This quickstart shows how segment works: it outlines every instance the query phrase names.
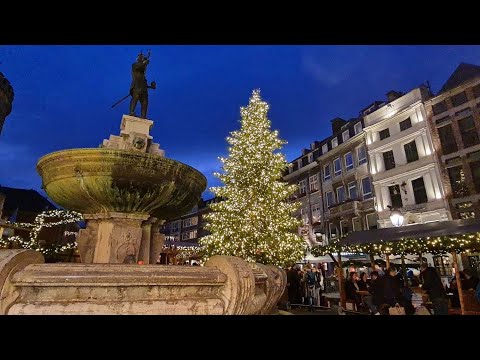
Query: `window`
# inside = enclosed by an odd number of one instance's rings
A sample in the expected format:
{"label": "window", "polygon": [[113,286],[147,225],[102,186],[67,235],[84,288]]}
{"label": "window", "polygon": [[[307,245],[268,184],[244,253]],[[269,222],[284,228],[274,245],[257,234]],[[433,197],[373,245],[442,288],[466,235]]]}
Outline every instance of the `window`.
{"label": "window", "polygon": [[304,224],[309,224],[308,210],[305,208],[301,208],[300,210],[300,214]]}
{"label": "window", "polygon": [[339,139],[335,138],[331,140],[331,144],[332,148],[336,148],[334,147],[338,146],[338,140]]}
{"label": "window", "polygon": [[345,190],[344,186],[341,186],[336,189],[337,197],[337,201],[338,203],[342,203],[345,202],[346,198],[345,194]]}
{"label": "window", "polygon": [[419,158],[416,145],[415,140],[411,141],[411,142],[404,145],[405,155],[406,155],[407,163],[409,163],[418,160]]}
{"label": "window", "polygon": [[410,117],[405,120],[404,120],[399,123],[400,127],[400,131],[403,131],[407,129],[412,127],[411,120],[411,118]]}
{"label": "window", "polygon": [[474,97],[476,98],[480,97],[480,84],[477,85],[472,88],[472,89]]}
{"label": "window", "polygon": [[475,216],[475,212],[471,211],[466,211],[468,212],[459,212],[458,215],[459,219],[467,219],[474,218]]}
{"label": "window", "polygon": [[307,166],[309,162],[309,157],[303,157],[302,160],[302,167],[305,166]]}
{"label": "window", "polygon": [[385,153],[384,151],[383,156],[385,167],[385,169],[388,170],[395,168],[395,164],[393,152],[392,150],[386,152]]}
{"label": "window", "polygon": [[373,213],[371,214],[367,214],[366,217],[366,221],[368,229],[377,229],[378,227],[376,215],[377,214]]}
{"label": "window", "polygon": [[196,217],[190,217],[192,218],[184,219],[182,225],[183,229],[185,227],[193,226],[198,224],[198,218]]}
{"label": "window", "polygon": [[321,218],[321,205],[320,203],[316,203],[316,204],[311,205],[311,209],[312,213],[313,223],[318,222],[320,222]]}
{"label": "window", "polygon": [[333,206],[334,204],[334,200],[333,193],[334,192],[330,191],[326,193],[326,202],[327,208]]}
{"label": "window", "polygon": [[301,195],[306,193],[306,180],[303,180],[298,183],[299,189],[299,194]]}
{"label": "window", "polygon": [[362,184],[362,188],[363,198],[365,200],[372,198],[373,194],[372,193],[372,189],[371,182],[369,177],[366,177],[361,180]]}
{"label": "window", "polygon": [[475,127],[474,120],[472,116],[470,116],[465,118],[458,121],[459,128],[460,130],[463,142],[465,148],[478,144],[480,142],[477,131]]}
{"label": "window", "polygon": [[182,233],[181,238],[182,241],[196,238],[197,236],[197,230],[192,230],[194,231],[190,231]]}
{"label": "window", "polygon": [[330,237],[332,239],[338,238],[337,237],[337,229],[335,225],[335,224],[330,223],[329,225]]}
{"label": "window", "polygon": [[322,154],[324,154],[328,152],[328,144],[324,144],[323,146],[322,144]]}
{"label": "window", "polygon": [[415,202],[416,204],[420,204],[428,202],[423,176],[419,178],[414,180],[412,180],[412,184],[414,195]]}
{"label": "window", "polygon": [[349,226],[350,224],[350,222],[346,220],[341,220],[340,223],[340,228],[341,234],[342,236],[346,236],[351,230]]}
{"label": "window", "polygon": [[345,142],[350,138],[349,131],[350,130],[347,130],[343,132],[342,135],[343,142]]}
{"label": "window", "polygon": [[345,154],[345,165],[346,171],[353,169],[354,166],[353,161],[353,157],[351,152],[347,152],[349,153]]}
{"label": "window", "polygon": [[319,191],[318,190],[318,175],[314,175],[309,178],[310,193],[311,192]]}
{"label": "window", "polygon": [[355,124],[354,127],[354,131],[355,135],[360,133],[362,130],[362,124],[363,123],[359,122]]}
{"label": "window", "polygon": [[356,217],[352,219],[353,231],[360,231],[362,230],[362,226],[361,221],[359,217]]}
{"label": "window", "polygon": [[480,161],[473,161],[475,162],[470,162],[470,167],[474,183],[475,189],[477,193],[480,193]]}
{"label": "window", "polygon": [[436,115],[437,115],[446,111],[447,111],[447,107],[445,101],[442,101],[432,106],[433,114]]}
{"label": "window", "polygon": [[293,164],[292,171],[293,172],[297,171],[299,169],[298,167],[298,163],[296,160]]}
{"label": "window", "polygon": [[330,180],[331,178],[331,164],[328,164],[324,166],[324,181]]}
{"label": "window", "polygon": [[465,177],[464,172],[461,165],[449,168],[448,167],[448,172],[454,198],[463,197],[469,195],[469,191],[467,185],[465,181]]}
{"label": "window", "polygon": [[456,141],[453,133],[451,124],[448,124],[448,125],[438,128],[438,131],[443,153],[444,155],[452,153],[457,151],[458,149]]}
{"label": "window", "polygon": [[336,158],[338,159],[335,159],[333,165],[334,163],[334,176],[337,176],[341,174],[342,172],[341,163],[340,158]]}
{"label": "window", "polygon": [[348,186],[349,198],[353,200],[357,200],[357,186],[356,182],[352,182],[348,184]]}
{"label": "window", "polygon": [[380,131],[379,134],[380,140],[383,140],[389,137],[390,137],[389,128],[387,128],[385,129]]}
{"label": "window", "polygon": [[308,156],[308,163],[312,163],[313,161],[313,153],[309,153]]}
{"label": "window", "polygon": [[461,105],[468,101],[465,91],[451,97],[451,100],[454,108]]}
{"label": "window", "polygon": [[179,232],[180,230],[180,226],[181,222],[180,220],[178,221],[174,221],[176,222],[172,223],[172,232]]}
{"label": "window", "polygon": [[357,148],[357,153],[358,165],[359,165],[363,164],[367,162],[366,150],[365,145],[360,146],[362,147]]}
{"label": "window", "polygon": [[391,204],[393,208],[402,208],[403,206],[403,204],[399,185],[388,186],[391,200]]}

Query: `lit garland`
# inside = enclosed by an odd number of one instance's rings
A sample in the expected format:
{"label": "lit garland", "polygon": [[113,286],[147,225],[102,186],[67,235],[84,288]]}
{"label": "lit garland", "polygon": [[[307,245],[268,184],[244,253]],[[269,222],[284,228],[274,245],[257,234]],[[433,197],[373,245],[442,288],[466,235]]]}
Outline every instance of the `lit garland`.
{"label": "lit garland", "polygon": [[458,253],[473,251],[480,251],[480,233],[466,234],[452,236],[430,237],[416,238],[418,239],[407,238],[397,241],[382,241],[378,243],[368,243],[357,245],[350,245],[342,244],[341,239],[336,241],[329,245],[323,246],[317,246],[312,249],[311,253],[315,256],[321,256],[328,253],[349,252],[359,254],[384,254],[401,255],[425,253],[429,253],[433,255],[439,255],[453,252],[454,251]]}
{"label": "lit garland", "polygon": [[[12,244],[18,244],[25,249],[32,249],[41,252],[45,255],[62,252],[66,250],[77,248],[77,243],[73,242],[62,245],[44,246],[39,246],[37,238],[42,228],[47,228],[55,226],[65,225],[71,223],[76,223],[83,220],[82,215],[78,212],[62,210],[48,210],[50,211],[45,211],[36,216],[33,224],[29,223],[16,223],[8,222],[6,223],[15,226],[13,227],[31,229],[29,239],[28,241],[18,236],[12,236],[7,238],[6,240],[0,239],[0,247],[6,248]],[[64,236],[70,236],[74,235],[76,239],[77,233],[65,231]],[[44,221],[50,218],[60,218],[61,220],[49,222]]]}
{"label": "lit garland", "polygon": [[297,210],[299,203],[290,203],[286,200],[297,190],[297,185],[290,185],[281,181],[283,172],[288,165],[284,155],[275,151],[281,148],[286,142],[278,138],[278,132],[270,129],[271,123],[267,116],[269,105],[261,99],[259,90],[254,90],[247,107],[241,107],[241,130],[231,132],[231,136],[227,137],[229,157],[219,159],[222,163],[223,174],[213,174],[222,181],[225,186],[209,188],[211,192],[225,201],[211,204],[211,212],[205,216],[207,223],[206,228],[211,233],[199,240],[205,248],[204,260],[213,255],[230,255],[240,257],[247,261],[284,266],[294,264],[303,258],[305,248],[303,239],[295,233],[300,223],[292,214]]}
{"label": "lit garland", "polygon": [[186,260],[193,256],[203,256],[204,248],[201,246],[184,246],[168,245],[164,245],[163,247],[163,251],[168,250],[172,250],[176,251],[175,257],[178,259]]}

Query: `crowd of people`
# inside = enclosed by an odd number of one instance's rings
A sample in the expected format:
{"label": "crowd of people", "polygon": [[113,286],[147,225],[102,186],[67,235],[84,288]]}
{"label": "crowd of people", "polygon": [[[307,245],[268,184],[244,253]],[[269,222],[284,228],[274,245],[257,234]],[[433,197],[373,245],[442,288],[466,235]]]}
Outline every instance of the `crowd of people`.
{"label": "crowd of people", "polygon": [[[414,276],[411,270],[404,274],[395,267],[391,267],[386,270],[373,271],[368,274],[364,272],[358,273],[354,271],[350,272],[344,284],[345,296],[348,303],[354,304],[356,311],[379,315],[388,315],[391,308],[402,307],[406,315],[411,315],[419,311],[422,307],[426,312],[425,301],[422,295],[428,294],[429,308],[434,315],[448,315],[449,304],[451,308],[460,307],[458,292],[458,287],[455,276],[446,287],[434,267],[430,267],[425,263],[421,263],[419,276]],[[322,294],[325,290],[325,274],[321,266],[317,267],[312,264],[306,264],[303,268],[297,264],[289,268],[287,272],[287,282],[288,300],[291,305],[307,305],[309,311],[314,311],[312,307],[324,305]],[[462,289],[467,290],[480,288],[479,279],[472,270],[466,269],[460,273]]]}
{"label": "crowd of people", "polygon": [[[449,300],[446,292],[453,293],[451,307],[459,306],[458,295],[458,289],[455,278],[451,281],[449,287],[445,287],[435,268],[430,267],[423,262],[420,267],[420,275],[418,280],[414,277],[407,276],[407,280],[395,267],[391,267],[385,272],[372,271],[368,280],[366,272],[359,275],[355,272],[350,272],[349,277],[345,283],[345,291],[347,301],[355,303],[357,311],[365,311],[374,314],[387,315],[390,308],[399,306],[403,308],[406,315],[414,314],[417,308],[423,305],[423,300],[417,303],[414,299],[416,293],[415,289],[417,286],[428,295],[434,315],[448,315]],[[476,289],[478,285],[479,280],[470,269],[465,269],[462,273],[462,289]]]}
{"label": "crowd of people", "polygon": [[321,301],[322,297],[322,293],[324,290],[324,282],[325,276],[321,267],[318,268],[314,265],[308,264],[302,268],[298,265],[291,266],[287,272],[288,299],[290,304],[302,304],[309,305],[308,311],[314,312],[313,307],[322,305]]}

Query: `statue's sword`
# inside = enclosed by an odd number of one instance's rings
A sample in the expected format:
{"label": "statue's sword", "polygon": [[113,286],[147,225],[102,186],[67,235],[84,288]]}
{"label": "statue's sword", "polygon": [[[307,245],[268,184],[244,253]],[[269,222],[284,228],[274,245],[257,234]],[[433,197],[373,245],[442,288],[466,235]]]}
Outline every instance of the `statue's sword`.
{"label": "statue's sword", "polygon": [[111,108],[113,108],[119,104],[130,96],[130,94],[127,95],[112,105]]}

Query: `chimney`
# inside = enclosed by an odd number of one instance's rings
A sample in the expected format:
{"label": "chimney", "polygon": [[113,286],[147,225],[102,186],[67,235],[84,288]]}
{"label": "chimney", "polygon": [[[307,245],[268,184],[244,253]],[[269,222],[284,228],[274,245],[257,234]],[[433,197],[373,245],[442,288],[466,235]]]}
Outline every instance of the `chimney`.
{"label": "chimney", "polygon": [[390,90],[390,91],[386,93],[386,95],[389,103],[397,99],[403,95],[403,93],[398,91]]}
{"label": "chimney", "polygon": [[332,131],[333,135],[334,135],[340,132],[342,126],[348,123],[349,122],[341,118],[338,117],[332,120],[331,121]]}

